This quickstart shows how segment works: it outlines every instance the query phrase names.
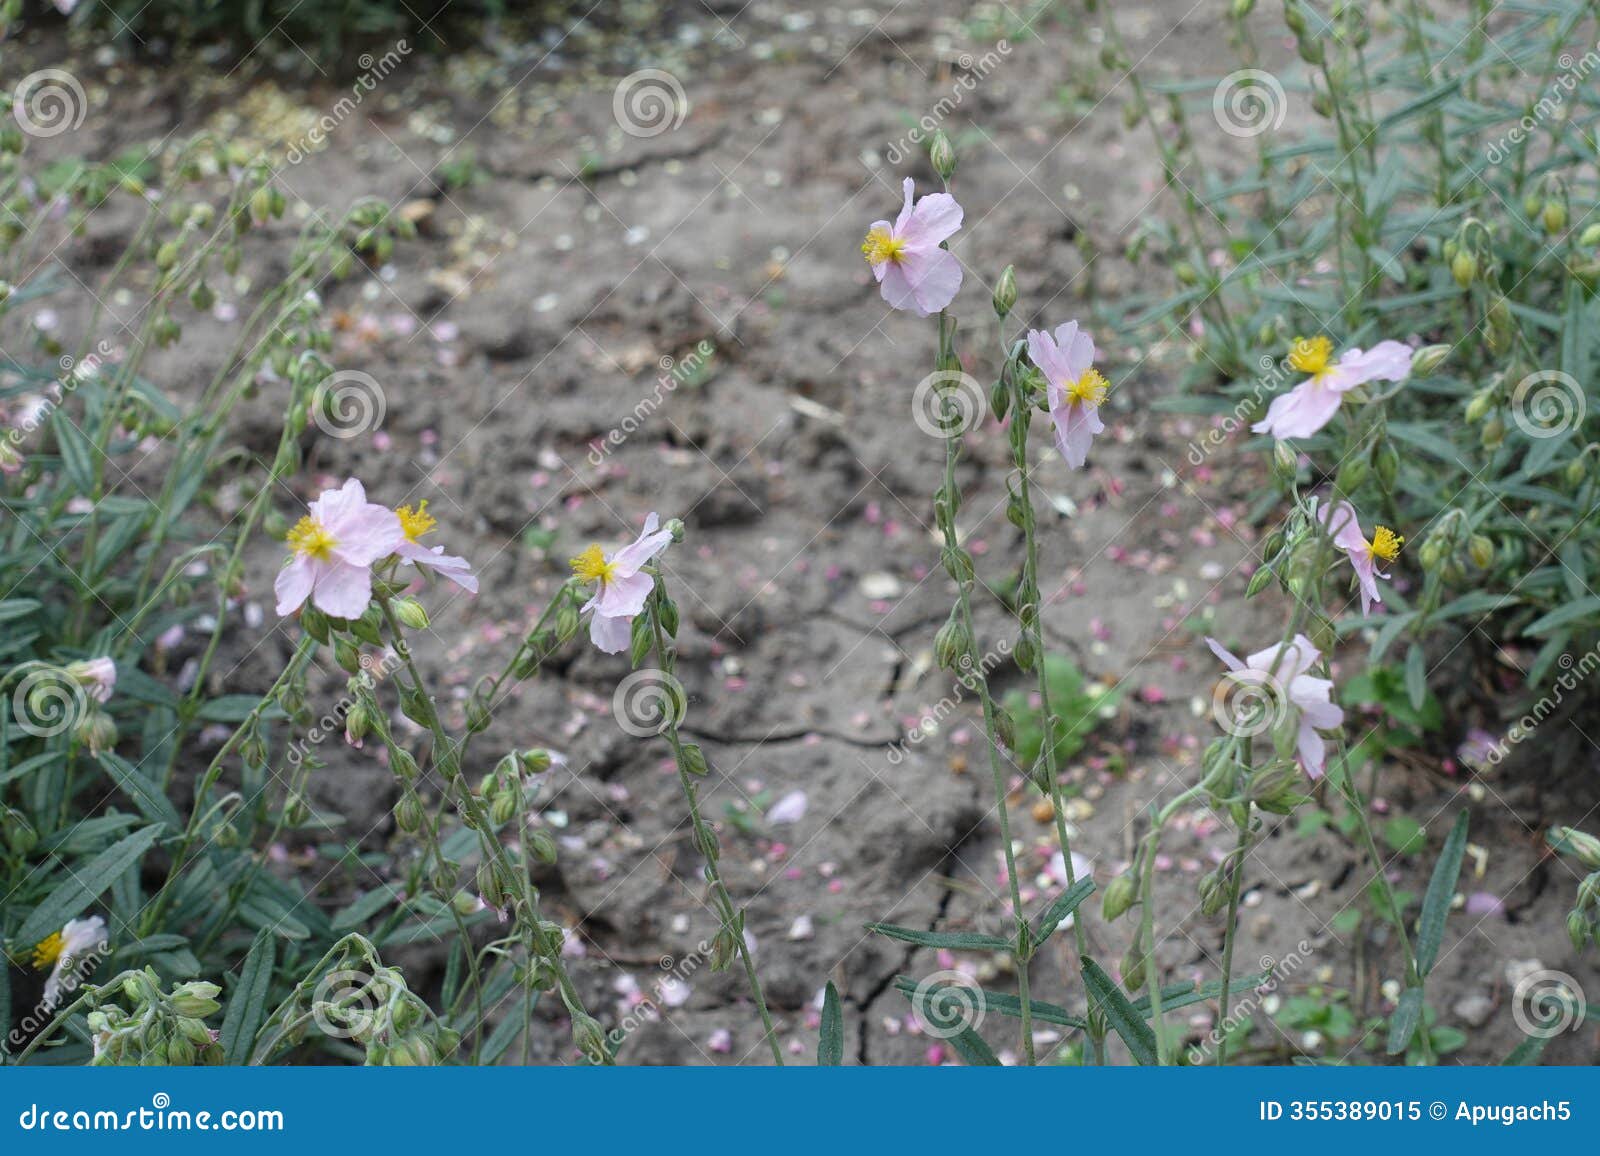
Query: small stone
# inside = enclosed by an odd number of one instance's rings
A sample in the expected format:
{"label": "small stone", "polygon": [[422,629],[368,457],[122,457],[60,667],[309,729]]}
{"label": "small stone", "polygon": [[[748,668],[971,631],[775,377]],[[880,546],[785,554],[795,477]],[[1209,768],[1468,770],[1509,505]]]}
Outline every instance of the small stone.
{"label": "small stone", "polygon": [[1475,993],[1461,997],[1452,1007],[1453,1014],[1459,1019],[1474,1027],[1483,1027],[1493,1015],[1494,1009],[1493,1001],[1487,995]]}

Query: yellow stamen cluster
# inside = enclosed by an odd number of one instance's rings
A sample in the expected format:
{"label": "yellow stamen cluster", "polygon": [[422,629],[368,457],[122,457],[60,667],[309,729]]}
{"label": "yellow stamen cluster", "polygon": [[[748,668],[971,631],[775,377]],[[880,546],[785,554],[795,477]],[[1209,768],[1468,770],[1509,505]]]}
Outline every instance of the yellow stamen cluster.
{"label": "yellow stamen cluster", "polygon": [[875,227],[868,232],[861,246],[861,250],[868,263],[875,266],[886,262],[899,263],[904,257],[906,242],[902,239],[894,237],[889,230],[882,227]]}
{"label": "yellow stamen cluster", "polygon": [[60,932],[55,932],[39,943],[33,950],[32,962],[35,969],[42,970],[53,965],[60,956],[64,948],[64,941]]}
{"label": "yellow stamen cluster", "polygon": [[1109,391],[1109,384],[1105,378],[1098,370],[1091,368],[1075,381],[1066,383],[1064,387],[1065,399],[1069,404],[1075,401],[1091,406],[1097,407],[1104,403]]}
{"label": "yellow stamen cluster", "polygon": [[337,542],[322,524],[309,515],[302,517],[288,533],[286,540],[295,553],[320,561],[328,560]]}
{"label": "yellow stamen cluster", "polygon": [[1372,554],[1376,557],[1391,563],[1397,556],[1404,543],[1405,539],[1387,527],[1378,524],[1375,529],[1371,546]]}
{"label": "yellow stamen cluster", "polygon": [[1313,338],[1298,337],[1293,340],[1288,360],[1291,367],[1297,371],[1314,376],[1320,375],[1327,370],[1332,356],[1333,348],[1331,340],[1324,335]]}
{"label": "yellow stamen cluster", "polygon": [[399,507],[396,511],[404,533],[409,542],[416,544],[421,536],[434,528],[437,524],[436,520],[426,512],[427,500],[422,500],[414,509],[408,505]]}
{"label": "yellow stamen cluster", "polygon": [[614,564],[607,560],[600,545],[590,545],[586,550],[569,560],[573,574],[584,582],[597,581],[603,584],[612,578],[614,571]]}

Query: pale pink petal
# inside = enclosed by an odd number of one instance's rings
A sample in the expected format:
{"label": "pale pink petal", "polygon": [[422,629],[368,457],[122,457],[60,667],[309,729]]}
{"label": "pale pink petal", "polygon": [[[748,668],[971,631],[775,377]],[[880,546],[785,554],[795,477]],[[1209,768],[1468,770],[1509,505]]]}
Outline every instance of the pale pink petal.
{"label": "pale pink petal", "polygon": [[913,246],[936,247],[960,229],[963,219],[963,210],[953,196],[943,192],[925,195],[917,202],[909,217],[900,230],[900,235]]}
{"label": "pale pink petal", "polygon": [[1084,467],[1094,436],[1104,430],[1104,425],[1098,415],[1097,408],[1075,400],[1070,405],[1052,411],[1051,416],[1055,424],[1057,447],[1070,469],[1080,469]]}
{"label": "pale pink petal", "polygon": [[371,599],[371,573],[369,567],[334,563],[326,566],[316,574],[312,593],[312,602],[320,610],[335,617],[350,619],[359,618],[365,611]]}
{"label": "pale pink petal", "polygon": [[309,506],[310,515],[324,525],[329,526],[368,503],[361,481],[350,477],[340,488],[323,491]]}
{"label": "pale pink petal", "polygon": [[963,279],[963,271],[958,259],[948,251],[937,248],[923,252],[910,252],[901,264],[921,315],[930,315],[946,308],[955,298]]}
{"label": "pale pink petal", "polygon": [[807,793],[801,790],[797,790],[787,793],[770,808],[765,817],[768,823],[774,825],[795,823],[805,816],[808,805]]}
{"label": "pale pink petal", "polygon": [[1073,320],[1062,324],[1056,329],[1055,340],[1064,357],[1067,379],[1077,382],[1091,367],[1095,357],[1095,347],[1089,335],[1081,330],[1077,321]]}
{"label": "pale pink petal", "polygon": [[1375,566],[1372,556],[1368,551],[1363,550],[1350,554],[1350,560],[1357,576],[1362,603],[1362,614],[1369,615],[1372,603],[1382,603],[1383,599],[1377,585]]}
{"label": "pale pink petal", "polygon": [[1343,354],[1330,376],[1335,380],[1335,387],[1343,391],[1374,380],[1397,382],[1406,380],[1410,376],[1413,353],[1410,347],[1400,341],[1386,340],[1366,351],[1353,348]]}
{"label": "pale pink petal", "polygon": [[311,559],[295,555],[278,572],[274,582],[274,589],[277,599],[276,612],[281,616],[292,614],[302,606],[312,591],[314,580],[314,564]]}
{"label": "pale pink petal", "polygon": [[1223,647],[1214,639],[1206,636],[1205,641],[1210,650],[1231,670],[1236,672],[1245,669],[1245,663]]}
{"label": "pale pink petal", "polygon": [[335,540],[334,555],[353,566],[365,567],[395,551],[407,540],[401,523],[396,512],[382,506],[369,503],[355,510],[344,513],[337,520],[323,523]]}
{"label": "pale pink petal", "polygon": [[641,533],[634,542],[620,549],[609,559],[619,577],[631,577],[646,563],[662,552],[672,543],[671,531],[658,531],[659,520],[657,514],[653,512],[648,515]]}
{"label": "pale pink petal", "polygon": [[1320,778],[1325,770],[1326,743],[1312,726],[1309,720],[1303,718],[1297,734],[1297,749],[1305,772],[1312,779]]}
{"label": "pale pink petal", "polygon": [[464,558],[444,554],[442,546],[427,547],[406,540],[394,552],[404,561],[436,570],[439,574],[471,593],[477,593],[479,589],[478,579],[472,574],[470,563]]}
{"label": "pale pink petal", "polygon": [[1343,709],[1331,701],[1333,684],[1331,680],[1302,675],[1295,678],[1289,683],[1288,696],[1290,701],[1312,725],[1320,729],[1333,729],[1342,724],[1344,715]]}
{"label": "pale pink petal", "polygon": [[1336,413],[1342,400],[1342,395],[1338,390],[1320,387],[1314,380],[1306,380],[1286,395],[1274,399],[1264,419],[1252,425],[1253,432],[1269,434],[1279,440],[1311,436],[1328,424]]}
{"label": "pale pink petal", "polygon": [[631,641],[631,619],[623,617],[612,617],[596,612],[591,620],[590,637],[597,649],[610,654],[622,653],[628,649]]}
{"label": "pale pink petal", "polygon": [[1361,531],[1355,510],[1348,502],[1340,500],[1328,505],[1318,516],[1318,501],[1313,497],[1310,507],[1313,518],[1321,522],[1329,532],[1335,544],[1348,553],[1365,552],[1367,545],[1365,538]]}
{"label": "pale pink petal", "polygon": [[914,198],[915,184],[912,178],[908,177],[903,180],[903,204],[894,224],[892,234],[896,237],[902,237],[913,216],[914,210]]}
{"label": "pale pink petal", "polygon": [[884,271],[880,277],[882,297],[894,309],[912,312],[919,316],[929,316],[918,303],[912,286],[906,275],[904,265],[893,262],[885,262],[882,267]]}
{"label": "pale pink petal", "polygon": [[[1061,384],[1070,378],[1070,371],[1065,354],[1058,345],[1055,339],[1048,331],[1030,330],[1027,335],[1028,357],[1046,378],[1049,406],[1053,410],[1060,406]],[[1075,327],[1075,323],[1067,323]]]}
{"label": "pale pink petal", "polygon": [[642,610],[654,585],[654,579],[646,574],[636,573],[629,576],[619,576],[603,583],[596,599],[596,614],[611,617],[632,617]]}

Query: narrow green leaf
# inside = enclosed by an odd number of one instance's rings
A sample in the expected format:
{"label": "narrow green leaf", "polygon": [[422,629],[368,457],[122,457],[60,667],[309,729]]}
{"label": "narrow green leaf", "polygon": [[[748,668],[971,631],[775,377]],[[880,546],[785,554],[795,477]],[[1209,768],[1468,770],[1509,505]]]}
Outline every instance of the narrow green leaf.
{"label": "narrow green leaf", "polygon": [[1035,934],[1035,943],[1043,943],[1060,925],[1066,918],[1074,913],[1078,906],[1096,890],[1093,879],[1086,877],[1079,880],[1059,896],[1043,916]]}
{"label": "narrow green leaf", "polygon": [[1000,1061],[993,1051],[976,1031],[969,1026],[964,1028],[949,1038],[949,1042],[953,1045],[967,1063],[974,1066],[1001,1066]]}
{"label": "narrow green leaf", "polygon": [[97,756],[99,762],[116,784],[133,802],[146,818],[163,824],[172,831],[179,831],[184,825],[175,807],[155,783],[145,776],[143,772],[113,752],[105,751]]}
{"label": "narrow green leaf", "polygon": [[522,1034],[527,1025],[538,998],[538,992],[524,991],[514,1010],[499,1023],[480,1049],[479,1063],[486,1066],[496,1063]]}
{"label": "narrow green leaf", "polygon": [[1543,1053],[1550,1037],[1527,1036],[1512,1050],[1502,1062],[1500,1066],[1537,1066],[1540,1062]]}
{"label": "narrow green leaf", "polygon": [[94,490],[93,462],[97,451],[94,445],[76,425],[64,409],[59,407],[51,414],[51,426],[61,459],[63,473],[82,494],[92,494]]}
{"label": "narrow green leaf", "polygon": [[137,862],[155,842],[161,830],[160,825],[151,825],[127,837],[99,854],[82,866],[73,868],[66,879],[41,902],[26,919],[15,937],[15,942],[32,945],[62,928],[67,921],[78,916],[126,870]]}
{"label": "narrow green leaf", "polygon": [[1418,928],[1416,958],[1419,975],[1426,976],[1436,960],[1452,898],[1454,894],[1466,846],[1468,826],[1468,814],[1464,809],[1456,819],[1446,839],[1423,899]]}
{"label": "narrow green leaf", "polygon": [[1423,990],[1421,986],[1412,986],[1403,992],[1390,1019],[1390,1029],[1387,1041],[1386,1050],[1389,1055],[1398,1055],[1406,1052],[1421,1019],[1423,1008]]}
{"label": "narrow green leaf", "polygon": [[891,938],[925,947],[965,950],[1011,952],[1014,946],[1009,941],[995,937],[973,933],[957,932],[933,932],[879,923],[866,924],[866,929]]}
{"label": "narrow green leaf", "polygon": [[[1035,1020],[1083,1031],[1087,1025],[1084,1019],[1057,1005],[1039,1000],[1029,1000],[1031,1017]],[[983,1009],[1014,1018],[1020,1018],[1022,1003],[1017,995],[975,988],[981,998]],[[909,998],[914,995],[918,987],[917,980],[907,976],[898,976],[894,982],[895,988]]]}
{"label": "narrow green leaf", "polygon": [[[1164,1013],[1221,997],[1222,985],[1220,979],[1199,985],[1182,981],[1162,987],[1162,1008]],[[1229,994],[1239,994],[1264,985],[1270,978],[1270,972],[1262,972],[1236,978],[1229,985]],[[1152,999],[1146,994],[1133,1001],[1132,1006],[1143,1018],[1148,1019],[1152,1013]]]}
{"label": "narrow green leaf", "polygon": [[1405,665],[1405,686],[1411,706],[1415,710],[1420,711],[1427,699],[1428,692],[1427,679],[1428,674],[1424,649],[1419,645],[1413,645],[1407,653]]}
{"label": "narrow green leaf", "polygon": [[275,958],[275,939],[271,932],[262,929],[256,936],[240,970],[239,977],[229,996],[220,1036],[225,1062],[231,1066],[240,1066],[246,1063],[253,1047],[255,1037],[265,1019]]}
{"label": "narrow green leaf", "polygon": [[821,1017],[818,1059],[818,1066],[842,1066],[843,1056],[843,1022],[838,993],[834,984],[831,980],[826,983]]}
{"label": "narrow green leaf", "polygon": [[1115,982],[1090,958],[1082,957],[1084,979],[1092,1001],[1106,1015],[1107,1021],[1123,1040],[1137,1063],[1148,1066],[1157,1064],[1156,1037],[1154,1032]]}

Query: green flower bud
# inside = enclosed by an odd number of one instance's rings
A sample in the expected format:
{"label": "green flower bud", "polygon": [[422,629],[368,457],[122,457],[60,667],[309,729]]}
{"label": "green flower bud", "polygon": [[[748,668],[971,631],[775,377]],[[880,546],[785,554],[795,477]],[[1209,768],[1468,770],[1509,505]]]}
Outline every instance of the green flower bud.
{"label": "green flower bud", "polygon": [[709,773],[708,764],[702,749],[698,744],[689,743],[682,746],[680,754],[680,765],[687,774],[698,777],[703,777]]}
{"label": "green flower bud", "polygon": [[1124,987],[1130,992],[1136,992],[1145,986],[1147,968],[1147,955],[1142,951],[1140,943],[1136,941],[1122,958],[1120,965]]}
{"label": "green flower bud", "polygon": [[1252,576],[1246,588],[1246,597],[1250,598],[1260,594],[1273,580],[1275,572],[1268,566],[1260,566]]}
{"label": "green flower bud", "polygon": [[1544,204],[1541,218],[1544,229],[1549,235],[1559,233],[1566,225],[1568,218],[1567,208],[1560,200],[1549,200]]}
{"label": "green flower bud", "polygon": [[1346,460],[1336,476],[1336,486],[1346,494],[1352,494],[1366,481],[1369,471],[1369,464],[1365,456],[1359,455]]}
{"label": "green flower bud", "polygon": [[995,313],[1002,319],[1008,315],[1015,305],[1018,293],[1014,266],[1008,264],[1002,272],[993,294],[992,302]]}
{"label": "green flower bud", "polygon": [[1117,876],[1110,881],[1104,893],[1102,903],[1102,917],[1108,922],[1112,922],[1119,918],[1134,906],[1138,899],[1137,890],[1131,870]]}
{"label": "green flower bud", "polygon": [[392,605],[396,618],[408,628],[416,630],[426,629],[429,625],[429,618],[425,609],[419,601],[411,597],[401,597],[393,601]]}
{"label": "green flower bud", "polygon": [[407,834],[414,834],[421,829],[426,817],[422,802],[414,793],[408,792],[396,804],[394,815],[398,829]]}
{"label": "green flower bud", "polygon": [[1486,389],[1475,394],[1468,403],[1465,413],[1465,419],[1468,424],[1476,424],[1488,415],[1494,403],[1494,390]]}
{"label": "green flower bud", "polygon": [[549,769],[552,764],[552,758],[548,750],[533,748],[518,753],[517,760],[521,770],[527,774],[539,774]]}
{"label": "green flower bud", "polygon": [[498,826],[510,823],[520,812],[520,791],[508,790],[496,794],[491,801],[490,816],[493,823]]}
{"label": "green flower bud", "polygon": [[1464,289],[1469,288],[1476,279],[1478,272],[1478,265],[1473,255],[1465,250],[1459,250],[1450,263],[1451,274],[1458,286]]}
{"label": "green flower bud", "polygon": [[361,670],[360,653],[358,648],[347,638],[340,636],[335,639],[333,649],[336,662],[346,673],[353,675],[358,674]]}
{"label": "green flower bud", "polygon": [[1591,869],[1600,869],[1600,839],[1571,827],[1551,828],[1546,839],[1555,849],[1571,854],[1587,867]]}
{"label": "green flower bud", "polygon": [[1487,536],[1476,534],[1470,538],[1468,545],[1469,556],[1474,564],[1480,569],[1487,569],[1494,561],[1495,551],[1493,542]]}
{"label": "green flower bud", "polygon": [[929,159],[935,171],[944,181],[948,181],[956,170],[957,162],[955,152],[945,132],[941,128],[935,132],[929,147]]}
{"label": "green flower bud", "polygon": [[1449,356],[1453,350],[1452,346],[1445,344],[1433,344],[1418,349],[1414,354],[1412,360],[1412,377],[1426,377],[1431,375]]}
{"label": "green flower bud", "polygon": [[1386,491],[1393,491],[1401,463],[1399,453],[1390,442],[1385,441],[1374,455],[1374,466],[1380,482]]}
{"label": "green flower bud", "polygon": [[221,1007],[215,998],[221,992],[221,988],[216,984],[204,981],[189,981],[173,989],[169,1001],[171,1006],[179,1015],[203,1019],[215,1013]]}
{"label": "green flower bud", "polygon": [[559,848],[552,834],[547,830],[540,828],[534,830],[528,837],[526,845],[529,852],[536,861],[547,866],[554,865],[558,858]]}
{"label": "green flower bud", "polygon": [[1576,910],[1569,912],[1566,921],[1566,927],[1568,935],[1576,950],[1582,952],[1587,945],[1590,937],[1588,921],[1582,912]]}

